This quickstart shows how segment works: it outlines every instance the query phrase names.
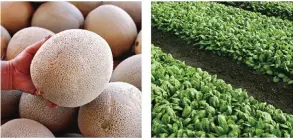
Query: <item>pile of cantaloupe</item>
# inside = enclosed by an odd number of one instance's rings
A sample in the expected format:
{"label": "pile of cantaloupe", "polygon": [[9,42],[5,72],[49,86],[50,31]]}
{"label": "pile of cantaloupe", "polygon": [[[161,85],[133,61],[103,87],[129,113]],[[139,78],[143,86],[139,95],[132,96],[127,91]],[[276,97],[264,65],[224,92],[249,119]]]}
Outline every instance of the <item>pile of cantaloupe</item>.
{"label": "pile of cantaloupe", "polygon": [[[34,84],[41,96],[32,95],[16,90],[1,90],[1,137],[54,137],[58,136],[69,137],[141,137],[141,30],[141,2],[136,1],[120,2],[109,1],[105,2],[101,1],[83,2],[56,2],[1,2],[1,60],[12,60],[22,52],[26,47],[39,41],[50,35],[52,36],[41,47],[34,56],[30,66],[30,73]],[[49,108],[46,101],[50,101],[58,106],[57,108]]]}

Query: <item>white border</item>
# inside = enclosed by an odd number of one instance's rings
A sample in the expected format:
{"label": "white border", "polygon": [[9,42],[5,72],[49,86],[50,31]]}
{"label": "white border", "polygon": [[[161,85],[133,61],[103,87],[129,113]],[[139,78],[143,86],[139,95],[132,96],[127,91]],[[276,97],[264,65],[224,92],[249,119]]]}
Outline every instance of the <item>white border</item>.
{"label": "white border", "polygon": [[149,0],[143,0],[142,3],[142,137],[145,138],[150,138],[151,136],[151,1]]}
{"label": "white border", "polygon": [[193,2],[206,1],[208,2],[221,1],[225,2],[230,1],[242,1],[240,2],[247,1],[266,1],[264,2],[271,1],[280,2],[293,1],[293,0],[150,0],[153,1],[160,1],[164,2],[177,1],[183,2],[184,1],[195,1]]}
{"label": "white border", "polygon": [[[77,1],[83,2],[92,1],[146,1],[144,0],[0,0],[1,1],[18,1],[33,2],[41,2],[56,1],[68,1],[66,2]],[[149,1],[151,0],[146,0]]]}
{"label": "white border", "polygon": [[[151,1],[171,1],[169,0],[139,0],[142,1],[142,44],[143,45],[142,50],[142,103],[142,137],[145,138],[150,138],[151,136]],[[291,0],[267,0],[270,1],[293,1]],[[211,1],[209,0],[189,0],[192,1]],[[139,1],[137,0],[118,0],[121,1]],[[215,1],[228,1],[226,0],[212,0]],[[33,1],[37,1],[42,2],[42,0],[30,0]],[[236,1],[248,1],[246,0],[233,0]],[[57,0],[46,0],[49,1],[59,1]],[[83,1],[81,0],[70,0],[73,1]],[[106,1],[116,1],[114,0],[103,0]],[[85,0],[88,1],[97,1],[95,0]],[[174,1],[183,1],[181,0],[171,0]],[[3,1],[11,1],[9,0],[0,0]],[[20,1],[28,1],[26,0],[17,0]],[[250,0],[253,1],[260,1],[258,0]],[[1,134],[1,129],[0,132]]]}

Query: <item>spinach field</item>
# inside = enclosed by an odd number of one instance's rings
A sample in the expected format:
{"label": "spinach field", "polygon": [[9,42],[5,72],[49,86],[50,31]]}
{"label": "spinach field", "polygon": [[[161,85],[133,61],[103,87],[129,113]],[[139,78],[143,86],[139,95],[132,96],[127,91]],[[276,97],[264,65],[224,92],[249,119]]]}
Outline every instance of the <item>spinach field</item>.
{"label": "spinach field", "polygon": [[[152,137],[293,137],[293,101],[293,23],[290,19],[293,8],[288,1],[289,6],[283,3],[248,2],[238,3],[229,2],[225,3],[213,2],[152,2],[152,9],[152,43],[156,45],[152,47]],[[175,60],[176,56],[180,57],[180,60]],[[159,35],[167,35],[165,38]],[[182,54],[177,54],[185,50]]]}

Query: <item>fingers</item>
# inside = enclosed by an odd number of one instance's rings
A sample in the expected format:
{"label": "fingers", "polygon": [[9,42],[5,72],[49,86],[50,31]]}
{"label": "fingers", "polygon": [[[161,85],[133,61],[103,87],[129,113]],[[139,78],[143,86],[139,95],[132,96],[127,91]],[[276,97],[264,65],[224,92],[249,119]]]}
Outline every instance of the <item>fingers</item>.
{"label": "fingers", "polygon": [[[52,102],[46,99],[45,100],[46,102],[48,107],[51,108],[57,108],[58,106]],[[37,96],[41,96],[42,92],[41,94],[41,91],[36,89],[33,95]]]}
{"label": "fingers", "polygon": [[[57,108],[57,105],[50,101],[45,99],[46,102],[48,107],[51,108]],[[33,95],[37,96],[41,96],[42,94],[42,92],[41,91],[36,89]]]}
{"label": "fingers", "polygon": [[50,38],[52,36],[50,35],[44,38],[44,39],[29,46],[23,51],[19,54],[13,59],[11,60],[15,68],[15,69],[24,74],[29,74],[30,65],[33,58],[35,54],[44,42]]}
{"label": "fingers", "polygon": [[46,100],[47,104],[48,107],[51,108],[57,108],[57,105],[52,102],[48,100]]}
{"label": "fingers", "polygon": [[48,36],[43,39],[44,40],[39,41],[34,44],[31,45],[27,47],[24,51],[31,55],[35,55],[35,54],[42,45],[42,44],[48,40],[51,36],[52,35],[48,35]]}
{"label": "fingers", "polygon": [[39,96],[41,96],[41,91],[37,89],[36,89],[34,93],[34,95]]}
{"label": "fingers", "polygon": [[13,88],[19,90],[24,91],[22,92],[28,93],[34,95],[34,94],[36,90],[35,86],[33,84],[32,80],[30,76],[22,73],[20,72],[16,69],[14,70],[13,71],[13,76],[14,76],[12,81],[13,85]]}

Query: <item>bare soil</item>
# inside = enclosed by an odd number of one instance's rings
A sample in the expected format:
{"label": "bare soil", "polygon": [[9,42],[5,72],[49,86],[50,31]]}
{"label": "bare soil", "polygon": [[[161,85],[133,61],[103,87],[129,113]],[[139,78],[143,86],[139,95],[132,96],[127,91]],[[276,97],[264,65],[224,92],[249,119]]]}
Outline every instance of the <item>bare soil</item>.
{"label": "bare soil", "polygon": [[176,36],[169,33],[163,32],[156,29],[152,27],[152,43],[157,46],[161,47],[163,51],[172,54],[173,57],[179,60],[184,61],[188,65],[199,68],[201,68],[211,74],[216,74],[219,78],[224,80],[235,88],[241,88],[246,89],[247,93],[257,99],[264,102],[271,104],[287,113],[293,114],[293,85],[289,85],[282,83],[274,83],[271,76],[265,75],[256,71],[244,64],[240,63],[228,57],[219,56],[211,51],[201,50],[200,49],[187,44],[185,41]]}

